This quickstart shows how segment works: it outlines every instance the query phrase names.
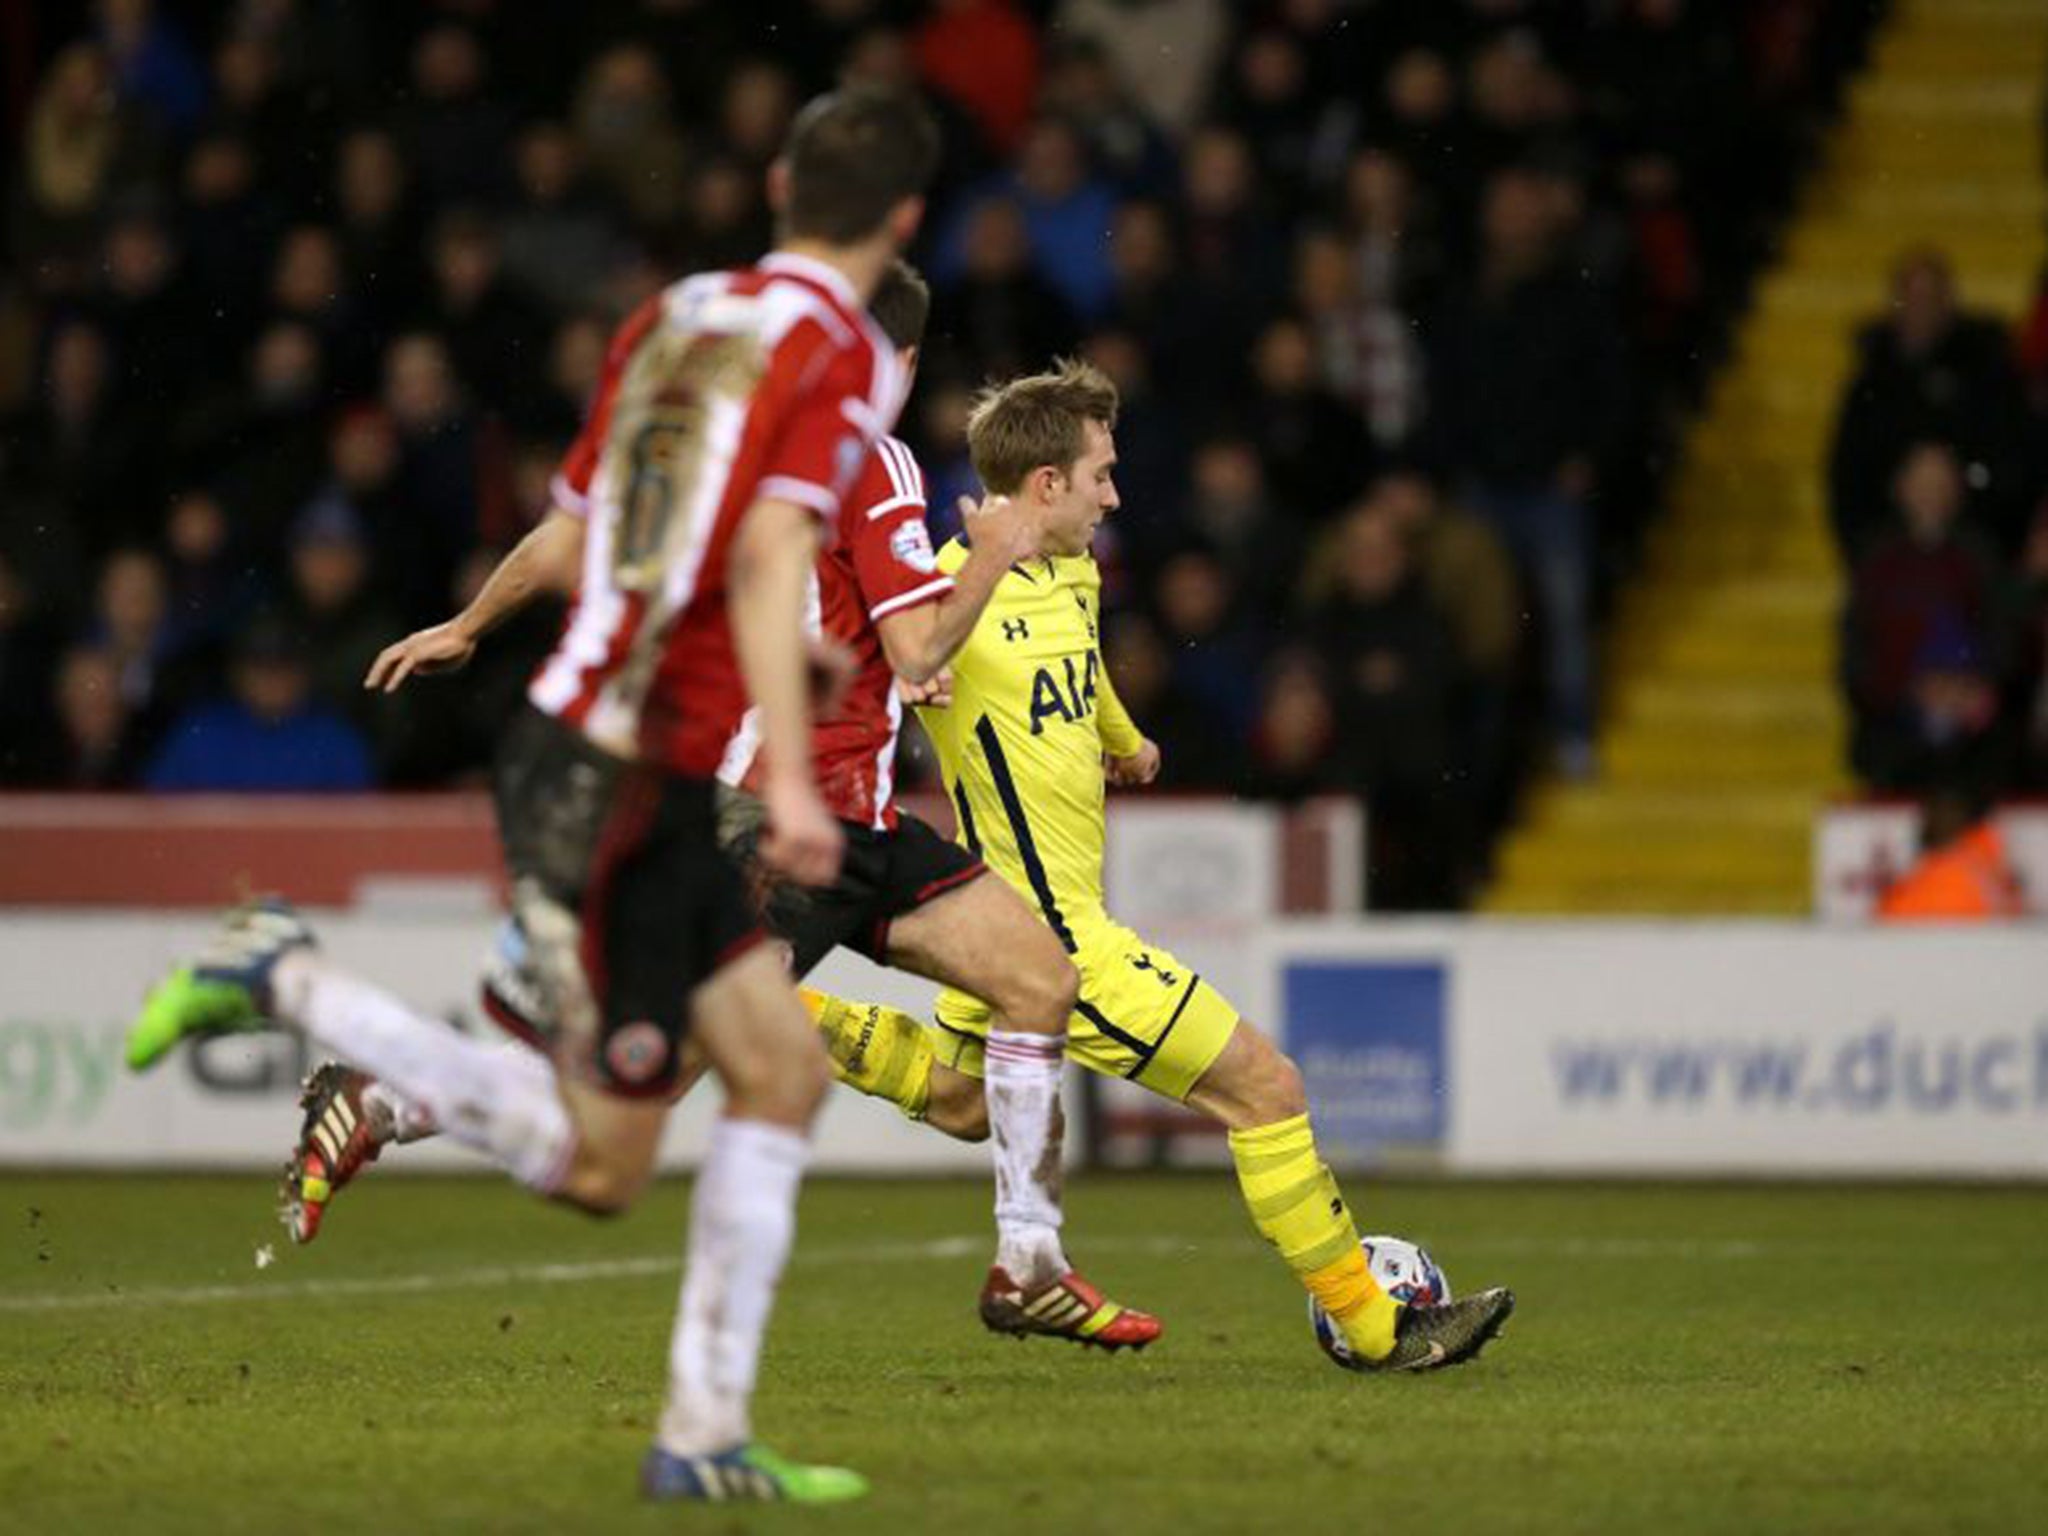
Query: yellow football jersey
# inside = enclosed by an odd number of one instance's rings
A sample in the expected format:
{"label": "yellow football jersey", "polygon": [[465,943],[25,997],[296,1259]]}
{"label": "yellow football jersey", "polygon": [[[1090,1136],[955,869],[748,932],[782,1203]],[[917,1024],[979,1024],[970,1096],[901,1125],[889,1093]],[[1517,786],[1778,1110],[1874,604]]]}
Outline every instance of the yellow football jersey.
{"label": "yellow football jersey", "polygon": [[[1126,757],[1138,751],[1143,739],[1115,694],[1102,662],[1100,643],[1100,572],[1092,556],[1042,558],[1015,566],[1002,580],[972,635],[952,661],[953,703],[945,709],[920,709],[919,718],[934,744],[959,823],[958,838],[1038,908],[1071,954],[1086,933],[1107,923],[1102,886],[1105,786],[1103,753]],[[957,539],[939,553],[940,569],[957,573],[968,553]]]}

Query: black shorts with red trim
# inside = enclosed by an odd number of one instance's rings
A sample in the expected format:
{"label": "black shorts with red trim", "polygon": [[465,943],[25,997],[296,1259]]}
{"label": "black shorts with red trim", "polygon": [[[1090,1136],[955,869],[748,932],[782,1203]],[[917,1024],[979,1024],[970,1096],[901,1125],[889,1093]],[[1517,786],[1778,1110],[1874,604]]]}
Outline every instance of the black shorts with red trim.
{"label": "black shorts with red trim", "polygon": [[[841,821],[847,843],[839,877],[830,887],[807,888],[779,882],[769,890],[764,913],[769,929],[791,946],[793,972],[802,978],[833,949],[842,945],[886,965],[892,922],[987,872],[983,860],[943,838],[929,825],[910,815],[900,815],[895,830],[880,830],[858,823]],[[756,832],[751,826],[738,835],[734,845],[748,860],[753,857]]]}
{"label": "black shorts with red trim", "polygon": [[[536,715],[519,722],[499,767],[498,807],[514,888],[517,957],[501,953],[486,980],[487,1007],[537,1044],[549,1039],[577,1076],[624,1097],[667,1095],[678,1079],[692,996],[701,984],[764,937],[737,867],[719,845],[714,781],[685,778],[606,758],[569,728]],[[575,943],[554,942],[554,930],[568,928],[573,918]],[[588,1029],[570,1029],[568,1019],[587,1018]],[[534,983],[523,992],[507,983],[515,978]]]}

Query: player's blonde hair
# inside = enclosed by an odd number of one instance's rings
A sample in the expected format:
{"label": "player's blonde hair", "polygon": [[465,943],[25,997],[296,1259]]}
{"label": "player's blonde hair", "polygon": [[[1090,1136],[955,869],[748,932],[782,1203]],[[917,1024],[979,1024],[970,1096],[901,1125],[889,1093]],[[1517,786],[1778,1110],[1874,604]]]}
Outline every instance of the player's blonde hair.
{"label": "player's blonde hair", "polygon": [[1103,371],[1081,360],[1059,359],[1050,372],[1021,377],[986,389],[976,398],[966,428],[972,464],[983,485],[993,494],[1015,494],[1034,470],[1047,465],[1065,474],[1086,449],[1085,425],[1092,420],[1108,430],[1115,426],[1119,404],[1117,387]]}

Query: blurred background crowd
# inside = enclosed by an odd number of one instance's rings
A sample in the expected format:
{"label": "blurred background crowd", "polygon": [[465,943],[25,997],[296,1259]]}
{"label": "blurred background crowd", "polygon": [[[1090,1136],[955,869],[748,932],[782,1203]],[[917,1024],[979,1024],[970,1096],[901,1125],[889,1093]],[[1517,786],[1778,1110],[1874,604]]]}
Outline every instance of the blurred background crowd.
{"label": "blurred background crowd", "polygon": [[[1,11],[6,175],[0,317],[0,783],[72,788],[427,788],[473,779],[558,617],[541,611],[492,642],[465,680],[378,699],[358,683],[381,644],[450,612],[546,506],[546,483],[594,385],[609,325],[644,294],[689,269],[748,262],[770,241],[761,174],[803,98],[847,78],[920,89],[943,121],[947,156],[920,250],[937,298],[923,375],[904,422],[941,510],[973,489],[961,428],[977,384],[1078,352],[1119,382],[1122,507],[1104,539],[1110,671],[1164,754],[1167,786],[1279,798],[1356,792],[1372,805],[1377,905],[1460,906],[1530,774],[1595,775],[1599,620],[1654,517],[1675,434],[1708,378],[1876,9],[1876,0],[929,0],[419,0],[98,0]],[[1916,790],[1944,777],[2047,786],[2048,521],[2038,511],[2048,378],[2048,302],[2023,324],[1959,313],[1938,251],[1903,259],[1894,300],[1868,329],[1830,472],[1836,528],[1854,579],[1844,655],[1859,772],[1875,787]]]}
{"label": "blurred background crowd", "polygon": [[1866,325],[1856,339],[1858,364],[1841,405],[1828,470],[1828,511],[1850,587],[1841,666],[1851,714],[1853,768],[1864,785],[1885,793],[1957,798],[1979,806],[2002,794],[2048,793],[2048,408],[2048,278],[2028,315],[2019,320],[1960,309],[1951,265],[1936,248],[1901,255],[1886,315]]}

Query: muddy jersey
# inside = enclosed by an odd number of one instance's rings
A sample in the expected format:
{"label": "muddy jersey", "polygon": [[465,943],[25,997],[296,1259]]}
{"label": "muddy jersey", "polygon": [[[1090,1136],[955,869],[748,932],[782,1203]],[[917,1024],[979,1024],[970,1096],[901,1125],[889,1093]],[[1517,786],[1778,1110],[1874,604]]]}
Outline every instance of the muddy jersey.
{"label": "muddy jersey", "polygon": [[556,500],[589,521],[579,590],[562,638],[528,690],[531,701],[608,751],[693,777],[713,777],[748,707],[728,620],[727,556],[738,524],[755,501],[773,498],[805,506],[831,527],[874,443],[893,425],[905,382],[894,352],[837,271],[806,258],[776,253],[750,269],[694,276],[667,289],[630,316],[613,339],[594,406],[556,481]]}

